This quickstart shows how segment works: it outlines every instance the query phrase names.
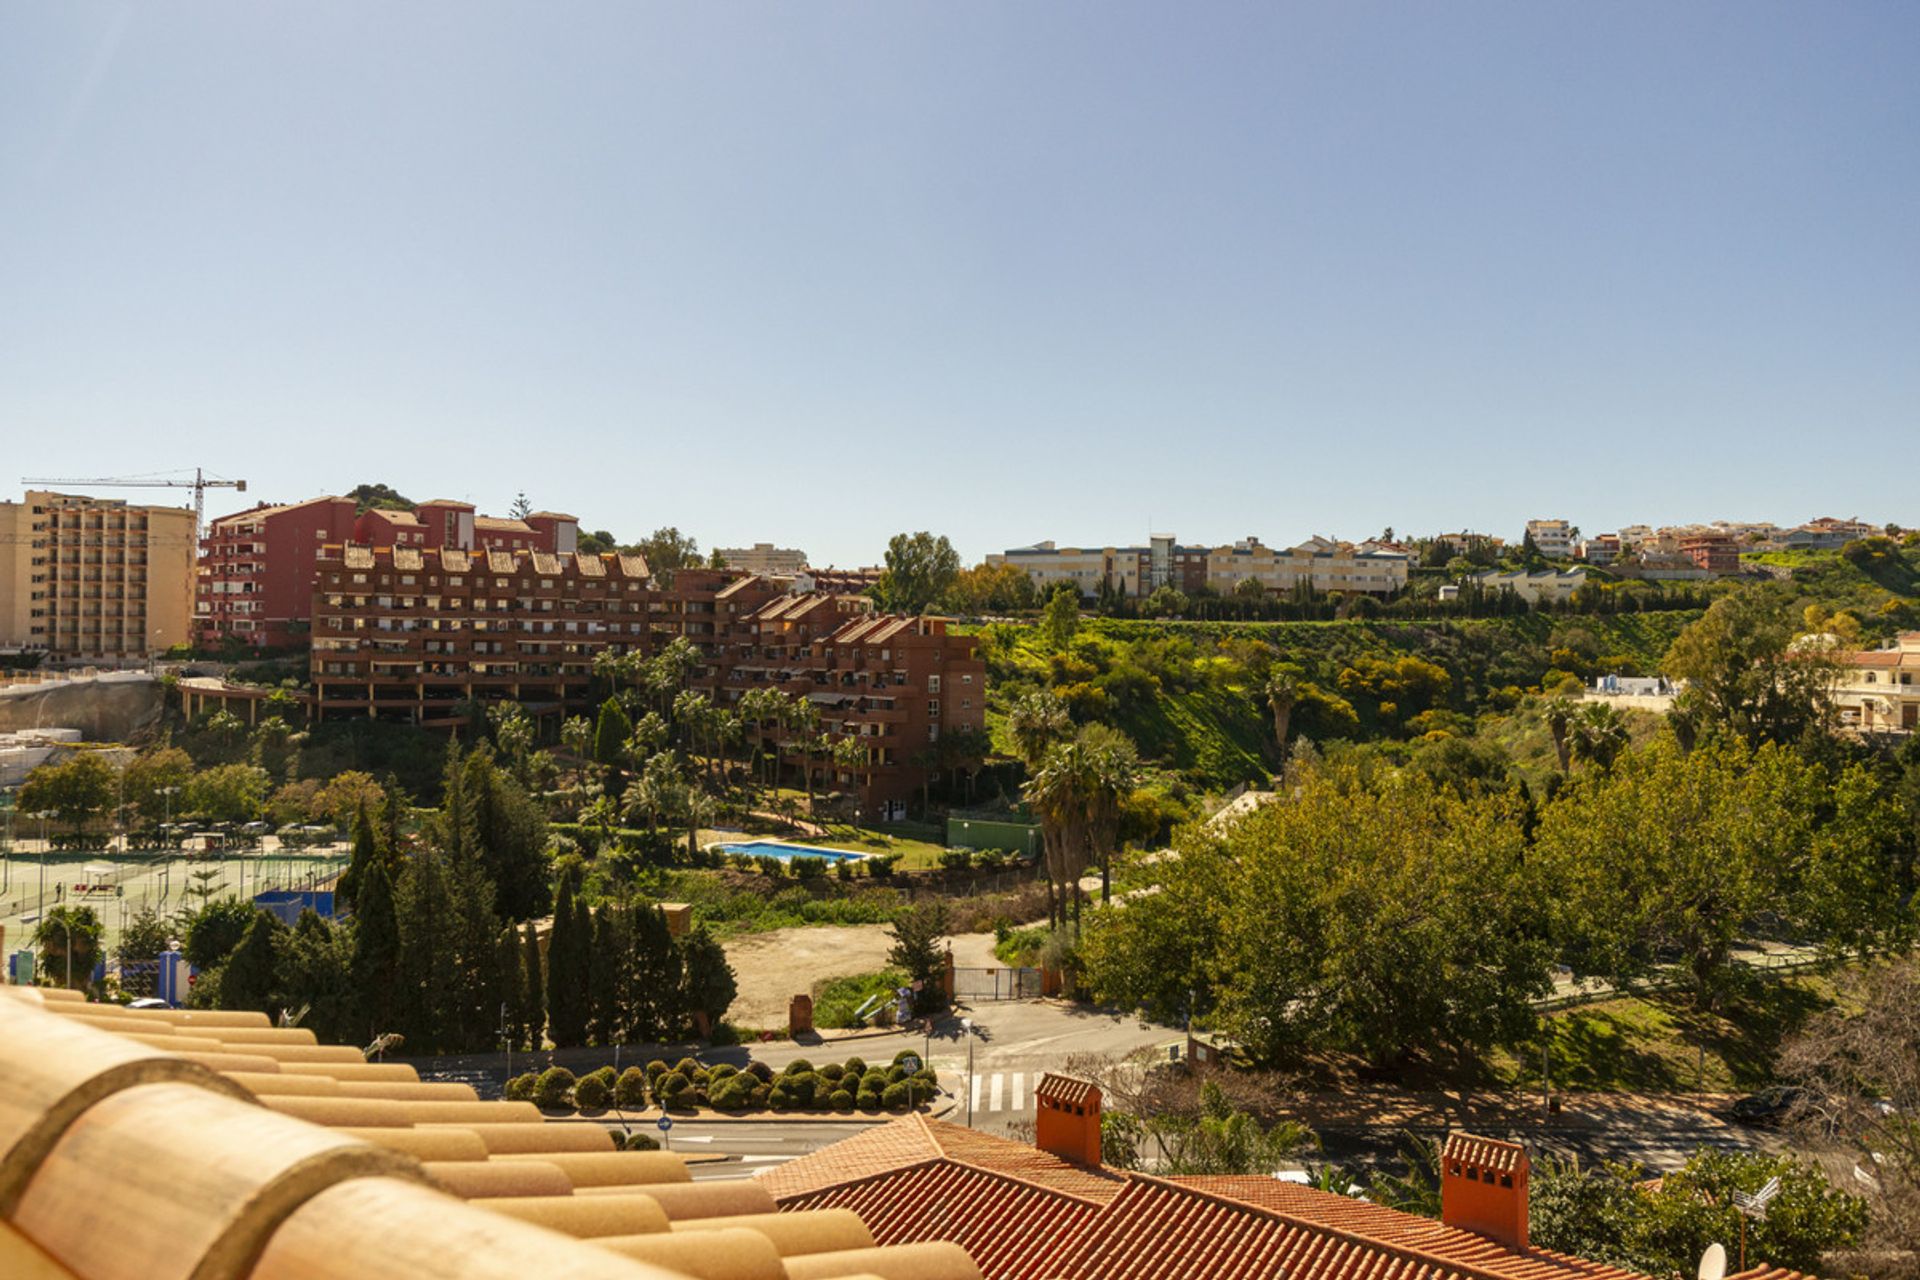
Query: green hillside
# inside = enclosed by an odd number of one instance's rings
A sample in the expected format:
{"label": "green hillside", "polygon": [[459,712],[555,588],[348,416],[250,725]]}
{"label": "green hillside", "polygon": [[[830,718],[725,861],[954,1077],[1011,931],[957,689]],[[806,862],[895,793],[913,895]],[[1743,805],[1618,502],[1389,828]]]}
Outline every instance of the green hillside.
{"label": "green hillside", "polygon": [[1019,695],[1048,687],[1067,702],[1077,721],[1110,723],[1129,733],[1148,762],[1189,785],[1209,789],[1265,780],[1273,765],[1272,726],[1263,691],[1273,665],[1289,664],[1302,688],[1293,716],[1293,732],[1318,741],[1410,740],[1432,732],[1470,733],[1482,713],[1509,711],[1534,691],[1605,672],[1651,673],[1678,631],[1699,614],[1690,610],[1606,616],[1523,615],[1480,620],[1419,623],[1364,621],[1261,623],[1209,623],[1087,619],[1064,649],[1055,649],[1033,625],[995,624],[982,632],[989,669],[989,728],[1003,752],[1005,710]]}

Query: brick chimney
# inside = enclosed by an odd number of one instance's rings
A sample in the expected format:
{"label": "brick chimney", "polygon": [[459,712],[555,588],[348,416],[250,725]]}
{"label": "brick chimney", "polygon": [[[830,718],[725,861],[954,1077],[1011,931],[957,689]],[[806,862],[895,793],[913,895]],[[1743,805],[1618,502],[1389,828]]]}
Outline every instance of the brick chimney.
{"label": "brick chimney", "polygon": [[1036,1089],[1035,1146],[1072,1163],[1099,1165],[1102,1161],[1101,1116],[1101,1091],[1092,1083],[1046,1072]]}
{"label": "brick chimney", "polygon": [[1448,1136],[1441,1155],[1441,1180],[1442,1220],[1445,1224],[1484,1235],[1520,1251],[1528,1248],[1528,1184],[1530,1161],[1524,1146],[1456,1131]]}

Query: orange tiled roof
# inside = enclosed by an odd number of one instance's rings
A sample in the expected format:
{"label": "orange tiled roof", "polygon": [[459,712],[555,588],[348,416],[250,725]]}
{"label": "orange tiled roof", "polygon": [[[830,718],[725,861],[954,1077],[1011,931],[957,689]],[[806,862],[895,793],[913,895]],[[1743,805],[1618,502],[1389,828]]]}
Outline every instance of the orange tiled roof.
{"label": "orange tiled roof", "polygon": [[1035,1091],[1036,1098],[1067,1106],[1083,1106],[1092,1101],[1098,1094],[1098,1088],[1089,1082],[1049,1072],[1044,1074]]}
{"label": "orange tiled roof", "polygon": [[1089,1169],[1024,1144],[913,1113],[782,1165],[758,1179],[778,1200],[785,1201],[872,1175],[944,1160],[1027,1181],[1043,1190],[1101,1204],[1118,1195],[1124,1176],[1110,1169]]}
{"label": "orange tiled roof", "polygon": [[1497,1173],[1515,1173],[1526,1159],[1525,1148],[1515,1143],[1479,1137],[1471,1134],[1456,1131],[1447,1136],[1442,1155],[1443,1161],[1450,1162],[1456,1161],[1468,1166]]}

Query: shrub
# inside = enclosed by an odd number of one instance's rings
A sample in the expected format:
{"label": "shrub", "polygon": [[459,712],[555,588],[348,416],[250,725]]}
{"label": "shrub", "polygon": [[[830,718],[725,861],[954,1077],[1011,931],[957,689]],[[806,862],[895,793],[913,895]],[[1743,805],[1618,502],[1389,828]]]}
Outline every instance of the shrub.
{"label": "shrub", "polygon": [[715,1084],[737,1074],[739,1069],[730,1064],[721,1063],[709,1068],[707,1073],[709,1085]]}
{"label": "shrub", "polygon": [[882,1102],[882,1097],[880,1093],[863,1087],[856,1097],[856,1104],[862,1111],[875,1111],[881,1108]]}
{"label": "shrub", "polygon": [[580,1078],[575,1086],[574,1095],[576,1106],[583,1111],[600,1111],[605,1110],[611,1099],[612,1092],[607,1082],[599,1073],[595,1072]]}
{"label": "shrub", "polygon": [[665,1061],[660,1059],[654,1059],[647,1064],[645,1071],[649,1084],[659,1076],[665,1074],[671,1069]]}
{"label": "shrub", "polygon": [[891,1063],[895,1066],[904,1066],[909,1059],[920,1061],[922,1055],[910,1049],[902,1049],[893,1058]]}
{"label": "shrub", "polygon": [[659,1149],[659,1143],[652,1135],[635,1131],[627,1134],[622,1145],[622,1149],[630,1151],[651,1151]]}
{"label": "shrub", "polygon": [[752,1076],[736,1074],[723,1079],[712,1087],[710,1095],[711,1105],[716,1109],[728,1111],[745,1110],[750,1106],[754,1089]]}
{"label": "shrub", "polygon": [[754,1060],[748,1064],[746,1071],[762,1083],[770,1083],[774,1075],[772,1068],[762,1061]]}
{"label": "shrub", "polygon": [[774,1111],[784,1111],[792,1109],[795,1103],[793,1094],[784,1080],[770,1089],[769,1103]]}
{"label": "shrub", "polygon": [[972,850],[965,848],[954,848],[943,851],[939,858],[943,869],[950,872],[969,870],[972,864]]}
{"label": "shrub", "polygon": [[790,860],[789,866],[795,878],[802,881],[810,881],[823,878],[827,870],[827,859],[811,856],[796,856]]}
{"label": "shrub", "polygon": [[857,1056],[849,1058],[844,1065],[844,1074],[857,1078],[862,1076],[866,1073],[867,1066],[864,1060]]}
{"label": "shrub", "polygon": [[798,1058],[787,1064],[782,1073],[789,1076],[813,1072],[814,1068],[808,1059]]}
{"label": "shrub", "polygon": [[754,1087],[751,1094],[751,1106],[756,1109],[766,1109],[770,1104],[770,1098],[771,1090],[769,1085],[761,1084]]}
{"label": "shrub", "polygon": [[885,1072],[876,1068],[868,1070],[861,1078],[860,1087],[861,1092],[870,1091],[878,1093],[886,1087],[890,1082]]}
{"label": "shrub", "polygon": [[684,1106],[693,1105],[693,1099],[686,1096],[692,1091],[692,1083],[688,1078],[675,1071],[661,1076],[655,1086],[654,1097],[663,1107]]}
{"label": "shrub", "polygon": [[854,1108],[854,1095],[844,1089],[837,1089],[830,1094],[829,1102],[833,1110],[840,1112],[851,1112]]}
{"label": "shrub", "polygon": [[881,1096],[882,1105],[889,1110],[906,1110],[910,1101],[908,1088],[905,1083],[897,1082],[887,1085]]}
{"label": "shrub", "polygon": [[685,1077],[690,1081],[696,1078],[701,1069],[700,1064],[693,1057],[683,1057],[673,1068],[674,1072]]}
{"label": "shrub", "polygon": [[648,1081],[645,1075],[639,1068],[627,1067],[617,1078],[614,1088],[614,1101],[619,1107],[627,1109],[640,1109],[646,1105]]}
{"label": "shrub", "polygon": [[885,1078],[888,1084],[898,1083],[906,1079],[908,1074],[904,1066],[896,1064],[887,1069]]}
{"label": "shrub", "polygon": [[843,859],[837,861],[835,865],[835,872],[838,879],[844,882],[850,882],[853,875],[853,860]]}
{"label": "shrub", "polygon": [[741,1041],[739,1030],[730,1023],[722,1020],[715,1026],[709,1039],[709,1043],[718,1047],[738,1045]]}
{"label": "shrub", "polygon": [[505,1083],[504,1098],[509,1101],[533,1101],[538,1079],[537,1073],[527,1072],[513,1077]]}
{"label": "shrub", "polygon": [[837,1063],[827,1063],[819,1068],[817,1074],[829,1082],[838,1082],[842,1077],[845,1071],[844,1065]]}
{"label": "shrub", "polygon": [[577,1083],[572,1072],[562,1067],[551,1067],[539,1075],[535,1086],[533,1099],[538,1106],[549,1109],[559,1109],[567,1106],[569,1095]]}

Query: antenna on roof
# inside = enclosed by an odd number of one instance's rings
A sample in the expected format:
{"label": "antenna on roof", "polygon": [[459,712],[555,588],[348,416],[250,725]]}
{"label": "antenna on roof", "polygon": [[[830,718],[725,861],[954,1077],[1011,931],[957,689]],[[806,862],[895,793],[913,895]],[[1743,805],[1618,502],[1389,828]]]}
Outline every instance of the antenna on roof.
{"label": "antenna on roof", "polygon": [[1698,1266],[1697,1273],[1698,1280],[1725,1280],[1727,1265],[1727,1255],[1724,1247],[1716,1242],[1709,1245],[1703,1254]]}

